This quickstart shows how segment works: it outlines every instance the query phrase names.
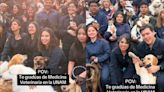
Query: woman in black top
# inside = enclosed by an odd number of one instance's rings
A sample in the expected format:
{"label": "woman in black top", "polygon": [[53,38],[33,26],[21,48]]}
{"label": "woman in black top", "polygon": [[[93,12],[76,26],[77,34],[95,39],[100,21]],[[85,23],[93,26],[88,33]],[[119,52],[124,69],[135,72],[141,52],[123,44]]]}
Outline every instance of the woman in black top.
{"label": "woman in black top", "polygon": [[61,21],[60,25],[61,24],[62,24],[61,27],[62,27],[60,32],[61,38],[62,44],[63,42],[62,47],[64,48],[62,48],[67,58],[69,57],[69,51],[71,46],[74,41],[76,34],[74,35],[73,33],[77,30],[77,26],[82,23],[85,23],[85,21],[83,17],[83,16],[77,14],[77,6],[74,2],[70,2],[69,4],[68,2],[67,9],[67,13],[69,13],[64,16],[62,16]]}
{"label": "woman in black top", "polygon": [[33,67],[33,58],[39,54],[38,51],[38,47],[37,47],[39,36],[38,38],[39,33],[39,29],[37,23],[35,22],[31,22],[28,26],[28,39],[26,43],[27,43],[26,49],[28,57],[27,62],[25,62],[25,66],[26,65],[30,67]]}
{"label": "woman in black top", "polygon": [[[86,28],[85,24],[80,24],[78,28],[75,42],[72,44],[69,54],[69,57],[68,70],[69,77],[72,77],[72,75],[73,67],[80,66],[81,66],[85,67],[86,61],[85,63],[86,59],[85,54],[87,39],[88,38],[87,35]],[[74,71],[74,76],[73,76],[74,78],[77,74],[78,75],[83,78],[86,78],[86,71],[83,69],[75,69],[78,71]],[[82,90],[82,92],[86,92],[86,90],[85,90],[86,88],[85,84],[87,83],[83,82],[81,86]]]}
{"label": "woman in black top", "polygon": [[52,75],[53,74],[62,74],[67,73],[67,63],[66,58],[64,54],[64,53],[60,47],[59,49],[59,42],[53,31],[49,28],[46,28],[42,29],[42,30],[40,34],[39,41],[40,39],[38,47],[40,52],[41,52],[41,55],[44,56],[45,56],[49,58],[47,67],[46,68],[50,69]]}
{"label": "woman in black top", "polygon": [[84,24],[80,24],[82,25],[79,25],[77,32],[76,39],[74,43],[72,44],[69,54],[69,60],[68,69],[68,73],[71,78],[72,74],[73,67],[78,66],[85,66],[85,62],[86,64],[85,59],[86,59],[85,56],[85,49],[87,41],[87,37],[88,39],[86,32],[86,26]]}
{"label": "woman in black top", "polygon": [[110,67],[111,65],[110,69],[111,67],[111,83],[114,84],[121,84],[123,82],[123,78],[133,78],[134,72],[135,74],[135,69],[131,58],[128,56],[128,52],[129,52],[131,47],[130,42],[131,44],[130,40],[130,36],[128,34],[124,34],[121,36],[120,37],[118,41],[118,46],[114,49],[112,50],[111,57],[111,62]]}
{"label": "woman in black top", "polygon": [[6,42],[2,53],[2,58],[1,56],[2,61],[10,59],[7,57],[11,57],[10,58],[14,55],[19,53],[20,54],[26,54],[25,48],[27,45],[26,46],[27,38],[27,34],[23,33],[20,33],[20,27],[21,29],[20,21],[15,19],[15,21],[14,19],[11,23],[11,32],[12,30],[11,34],[12,32],[11,36],[10,34]]}

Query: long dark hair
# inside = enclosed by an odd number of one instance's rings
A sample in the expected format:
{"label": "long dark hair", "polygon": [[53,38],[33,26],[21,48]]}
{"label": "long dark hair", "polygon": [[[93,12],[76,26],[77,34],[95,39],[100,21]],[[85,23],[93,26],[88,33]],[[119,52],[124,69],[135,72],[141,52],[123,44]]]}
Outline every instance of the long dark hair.
{"label": "long dark hair", "polygon": [[[28,28],[30,24],[33,24],[36,28],[36,32],[34,36],[34,39],[38,39],[40,31],[39,27],[37,23],[38,22],[32,21],[34,22],[30,22],[28,25]],[[27,34],[31,37],[29,33]]]}
{"label": "long dark hair", "polygon": [[51,53],[52,52],[54,48],[59,47],[59,41],[55,35],[51,28],[46,27],[42,29],[40,33],[39,38],[38,48],[40,52],[47,49],[46,48],[42,43],[41,40],[41,36],[42,32],[46,31],[47,32],[50,34],[50,42],[48,46],[48,51],[50,55]]}
{"label": "long dark hair", "polygon": [[86,25],[84,24],[80,24],[78,27],[77,31],[76,32],[76,38],[74,43],[76,48],[78,49],[76,50],[82,50],[83,49],[82,44],[78,39],[77,36],[80,29],[84,29],[85,33],[86,33],[87,39],[86,44],[88,42],[88,38],[87,34]]}
{"label": "long dark hair", "polygon": [[0,22],[0,27],[2,27],[2,32],[0,33],[0,37],[2,37],[4,32],[5,32],[5,28],[4,24]]}
{"label": "long dark hair", "polygon": [[29,38],[28,43],[32,45],[33,46],[37,44],[38,43],[40,30],[38,24],[37,23],[33,21],[34,22],[30,22],[28,26],[28,28],[30,24],[33,24],[35,26],[36,30],[35,35],[34,33],[34,38],[31,44],[31,39],[32,41],[31,36],[28,31],[28,36]]}

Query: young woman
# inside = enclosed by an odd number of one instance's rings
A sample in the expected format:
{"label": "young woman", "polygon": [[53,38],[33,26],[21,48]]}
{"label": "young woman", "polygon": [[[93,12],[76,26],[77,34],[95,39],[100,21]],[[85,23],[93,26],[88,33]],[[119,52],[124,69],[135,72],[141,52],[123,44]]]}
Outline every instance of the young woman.
{"label": "young woman", "polygon": [[[68,74],[71,78],[72,76],[72,72],[74,67],[79,66],[83,66],[83,68],[85,67],[86,61],[85,63],[86,58],[86,54],[85,53],[86,49],[87,37],[88,39],[87,35],[86,28],[85,24],[80,24],[78,27],[77,33],[76,37],[77,37],[75,41],[72,45],[69,53],[69,57],[68,70]],[[83,78],[87,77],[86,76],[86,71],[85,73],[84,69],[80,69],[78,70],[80,71],[76,71],[74,72],[75,76],[73,76],[74,78],[77,74],[78,75]],[[83,92],[87,91],[84,89],[87,87],[81,86],[82,88],[82,92]]]}
{"label": "young woman", "polygon": [[36,11],[36,7],[32,5],[31,5],[27,7],[27,14],[22,16],[22,27],[24,30],[23,31],[27,33],[29,32],[27,32],[29,23],[34,21],[34,19]]}
{"label": "young woman", "polygon": [[155,29],[157,33],[157,36],[160,38],[164,39],[164,9],[162,9],[159,14],[157,18],[157,20],[156,29]]}
{"label": "young woman", "polygon": [[75,41],[72,45],[69,53],[69,60],[68,69],[68,73],[71,78],[72,74],[72,71],[74,66],[80,66],[78,65],[83,66],[85,66],[85,62],[86,64],[85,59],[86,61],[85,55],[85,51],[87,40],[86,26],[84,24],[80,24],[82,25],[79,25],[77,32],[76,38],[77,37]]}
{"label": "young woman", "polygon": [[102,7],[101,11],[104,12],[108,20],[111,20],[112,19],[115,12],[115,9],[112,4],[109,0],[102,0]]}
{"label": "young woman", "polygon": [[91,25],[88,25],[87,30],[87,34],[89,38],[90,41],[87,43],[86,50],[86,63],[93,63],[91,62],[99,63],[101,67],[101,82],[104,89],[105,87],[105,85],[109,83],[109,64],[110,50],[109,43],[105,40],[101,38],[99,33],[98,32],[97,26],[96,28],[93,24],[89,24]]}
{"label": "young woman", "polygon": [[38,56],[38,47],[37,47],[39,36],[38,38],[39,33],[39,29],[37,23],[35,22],[31,22],[28,26],[28,39],[26,43],[28,44],[26,47],[26,49],[28,57],[27,62],[25,62],[25,66],[26,65],[30,67],[33,67],[33,59],[37,54]]}
{"label": "young woman", "polygon": [[18,4],[14,4],[12,8],[12,12],[11,21],[15,20],[13,19],[19,19],[17,20],[22,21],[21,12],[21,8]]}
{"label": "young woman", "polygon": [[[124,16],[123,12],[119,11],[115,13],[117,14],[114,15],[114,24],[115,26],[117,31],[116,32],[116,38],[118,38],[125,33],[128,33],[130,36],[130,26],[126,21],[125,14]],[[115,48],[117,45],[117,39],[110,40],[109,37],[110,39],[111,35],[110,32],[106,32],[104,36],[104,38],[110,42],[110,45],[111,49]]]}
{"label": "young woman", "polygon": [[[135,74],[135,69],[131,58],[128,55],[129,50],[130,52],[131,46],[130,36],[126,34],[124,34],[121,36],[120,37],[118,41],[118,46],[114,49],[112,50],[111,57],[111,62],[110,67],[111,65],[110,69],[111,67],[111,83],[114,84],[120,84],[124,82],[124,80],[122,79],[127,78],[133,78],[134,72]],[[118,77],[119,75],[119,79]]]}
{"label": "young woman", "polygon": [[49,70],[50,68],[51,74],[62,74],[67,73],[67,63],[66,58],[62,50],[61,49],[60,47],[59,49],[59,42],[54,33],[52,30],[53,29],[47,28],[43,28],[40,34],[39,43],[38,47],[40,52],[42,56],[45,56],[49,58],[47,67]]}
{"label": "young woman", "polygon": [[25,47],[27,46],[26,41],[27,43],[27,34],[23,33],[20,33],[21,25],[19,20],[14,19],[11,23],[11,33],[12,33],[8,38],[5,44],[4,49],[2,53],[2,57],[1,58],[4,62],[4,60],[8,60],[8,57],[10,57],[10,58],[14,55],[19,53],[20,54],[26,54],[26,52]]}

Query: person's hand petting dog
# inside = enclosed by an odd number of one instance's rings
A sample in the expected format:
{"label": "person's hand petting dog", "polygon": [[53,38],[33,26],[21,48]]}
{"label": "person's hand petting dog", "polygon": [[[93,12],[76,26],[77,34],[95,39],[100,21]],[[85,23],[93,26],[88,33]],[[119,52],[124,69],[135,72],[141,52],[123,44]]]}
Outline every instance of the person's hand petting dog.
{"label": "person's hand petting dog", "polygon": [[98,62],[98,58],[95,56],[91,56],[90,61],[93,62],[97,63]]}
{"label": "person's hand petting dog", "polygon": [[147,69],[149,73],[155,73],[159,71],[160,69],[160,67],[158,66],[153,65],[148,68]]}

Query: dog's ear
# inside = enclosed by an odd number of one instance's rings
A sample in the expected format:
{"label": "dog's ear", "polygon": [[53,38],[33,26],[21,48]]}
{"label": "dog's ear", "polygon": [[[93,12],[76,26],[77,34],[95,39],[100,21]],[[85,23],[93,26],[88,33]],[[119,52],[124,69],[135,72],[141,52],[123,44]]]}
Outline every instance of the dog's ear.
{"label": "dog's ear", "polygon": [[158,64],[158,60],[154,55],[153,60],[153,65],[157,65]]}

